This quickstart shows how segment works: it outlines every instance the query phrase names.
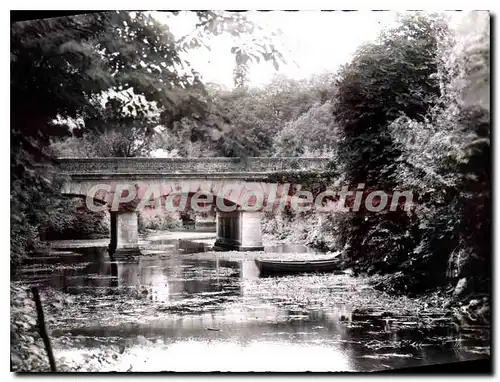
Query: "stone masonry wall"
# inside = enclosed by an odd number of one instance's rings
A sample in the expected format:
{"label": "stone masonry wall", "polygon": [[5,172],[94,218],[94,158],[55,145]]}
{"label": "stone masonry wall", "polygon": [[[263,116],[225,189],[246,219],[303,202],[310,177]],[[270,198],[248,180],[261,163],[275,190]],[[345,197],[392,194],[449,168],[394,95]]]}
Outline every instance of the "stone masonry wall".
{"label": "stone masonry wall", "polygon": [[320,172],[326,170],[330,160],[329,158],[282,158],[253,157],[249,158],[123,158],[58,158],[57,171],[71,175],[128,173],[135,174],[173,174],[194,173],[206,175],[212,173],[266,173],[290,171],[316,171]]}

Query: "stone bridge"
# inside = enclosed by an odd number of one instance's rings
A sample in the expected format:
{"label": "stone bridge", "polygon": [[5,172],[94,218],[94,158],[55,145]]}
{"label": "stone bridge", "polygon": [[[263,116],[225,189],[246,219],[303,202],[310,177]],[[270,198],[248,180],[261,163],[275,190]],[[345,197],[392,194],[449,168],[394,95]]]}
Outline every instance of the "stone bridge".
{"label": "stone bridge", "polygon": [[[137,203],[159,200],[165,201],[169,196],[188,194],[191,198],[196,197],[199,206],[208,205],[215,206],[217,236],[215,246],[223,248],[241,250],[262,250],[262,243],[260,219],[263,208],[252,209],[251,201],[247,209],[236,208],[247,202],[249,195],[256,204],[259,195],[264,195],[268,206],[283,202],[281,197],[268,202],[272,194],[285,195],[288,199],[288,190],[282,189],[287,186],[273,180],[273,175],[294,172],[321,173],[327,171],[330,158],[274,158],[254,157],[252,158],[58,158],[55,170],[63,179],[62,193],[71,196],[90,197],[96,207],[100,202],[103,209],[112,207],[115,201]],[[110,249],[117,252],[133,252],[138,250],[138,209],[111,209],[111,238]],[[200,197],[200,193],[205,194],[204,200]]]}

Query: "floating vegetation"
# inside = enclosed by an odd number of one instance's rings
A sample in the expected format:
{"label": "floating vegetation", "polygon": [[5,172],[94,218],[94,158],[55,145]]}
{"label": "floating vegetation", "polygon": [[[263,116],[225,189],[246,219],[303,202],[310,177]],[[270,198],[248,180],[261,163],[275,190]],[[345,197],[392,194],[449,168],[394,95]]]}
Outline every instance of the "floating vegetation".
{"label": "floating vegetation", "polygon": [[[389,364],[395,359],[408,358],[413,351],[420,352],[430,348],[448,349],[450,357],[456,357],[455,352],[479,357],[489,355],[489,338],[483,327],[468,327],[462,331],[453,322],[453,318],[434,296],[418,299],[401,296],[393,296],[373,288],[367,279],[346,274],[307,274],[294,276],[261,278],[245,274],[252,267],[242,266],[242,261],[253,261],[247,254],[239,252],[170,255],[167,259],[151,256],[132,262],[103,262],[100,269],[87,263],[77,263],[75,267],[55,265],[31,266],[31,280],[55,287],[43,288],[42,297],[56,350],[66,349],[62,354],[74,360],[76,348],[82,354],[89,348],[111,347],[118,358],[124,349],[131,349],[138,341],[149,346],[154,343],[168,344],[172,341],[185,341],[190,338],[218,338],[227,341],[260,341],[264,338],[274,341],[291,341],[295,344],[345,348],[364,359],[383,360]],[[104,364],[90,352],[85,357],[86,362],[101,370]],[[108,354],[97,349],[95,354]],[[136,340],[143,335],[148,338]],[[49,269],[56,272],[46,274]],[[252,256],[263,255],[255,252]]]}

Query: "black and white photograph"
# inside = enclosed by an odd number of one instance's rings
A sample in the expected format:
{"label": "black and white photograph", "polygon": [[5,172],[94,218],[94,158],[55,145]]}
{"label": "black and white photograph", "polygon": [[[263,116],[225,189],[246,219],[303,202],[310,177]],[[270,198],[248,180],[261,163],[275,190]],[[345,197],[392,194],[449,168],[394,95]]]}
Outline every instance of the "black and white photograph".
{"label": "black and white photograph", "polygon": [[10,189],[10,373],[167,372],[344,372],[358,373],[438,371],[491,373],[492,286],[493,272],[491,119],[490,114],[490,11],[358,10],[239,10],[131,10],[10,12]]}

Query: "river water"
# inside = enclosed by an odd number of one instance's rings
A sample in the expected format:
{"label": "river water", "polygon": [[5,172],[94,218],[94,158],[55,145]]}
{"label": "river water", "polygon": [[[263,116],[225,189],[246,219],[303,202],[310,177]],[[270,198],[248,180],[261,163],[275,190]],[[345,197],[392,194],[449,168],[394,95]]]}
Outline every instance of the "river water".
{"label": "river water", "polygon": [[[312,275],[260,278],[252,258],[243,258],[237,253],[208,253],[209,234],[183,233],[183,241],[172,237],[150,236],[142,245],[146,248],[144,256],[137,260],[111,259],[102,242],[88,241],[57,243],[57,247],[39,256],[22,270],[24,280],[40,285],[56,356],[61,360],[86,360],[110,349],[109,360],[98,365],[101,371],[369,371],[478,359],[489,357],[489,327],[459,327],[439,307],[429,308],[407,298],[394,298],[374,290],[361,279],[344,274]],[[311,251],[301,246],[280,245],[266,248],[267,253],[279,257],[286,254]]]}

